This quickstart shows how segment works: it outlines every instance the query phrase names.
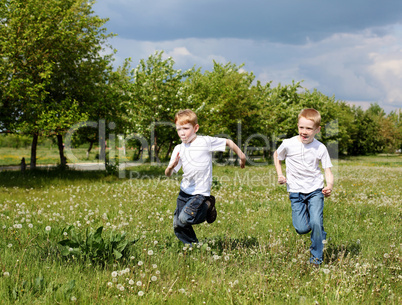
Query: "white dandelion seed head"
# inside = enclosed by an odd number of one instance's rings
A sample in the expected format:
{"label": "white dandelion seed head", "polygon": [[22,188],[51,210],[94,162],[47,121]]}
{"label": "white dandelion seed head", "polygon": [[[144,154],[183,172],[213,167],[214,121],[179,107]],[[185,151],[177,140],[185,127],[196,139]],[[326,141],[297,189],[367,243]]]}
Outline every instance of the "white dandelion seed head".
{"label": "white dandelion seed head", "polygon": [[142,261],[138,261],[138,266],[142,266],[143,264],[143,262]]}
{"label": "white dandelion seed head", "polygon": [[142,287],[142,281],[137,281],[136,285],[140,287],[141,285]]}
{"label": "white dandelion seed head", "polygon": [[149,254],[150,256],[154,254],[153,250],[149,250],[148,252],[148,256]]}
{"label": "white dandelion seed head", "polygon": [[151,281],[157,281],[157,277],[156,276],[152,276],[151,279]]}
{"label": "white dandelion seed head", "polygon": [[115,278],[117,277],[118,273],[115,271],[114,270],[111,274],[112,277]]}
{"label": "white dandelion seed head", "polygon": [[49,232],[51,229],[51,227],[50,226],[46,226],[45,229],[45,230]]}
{"label": "white dandelion seed head", "polygon": [[139,291],[138,294],[138,296],[143,296],[144,294],[144,292],[143,291]]}

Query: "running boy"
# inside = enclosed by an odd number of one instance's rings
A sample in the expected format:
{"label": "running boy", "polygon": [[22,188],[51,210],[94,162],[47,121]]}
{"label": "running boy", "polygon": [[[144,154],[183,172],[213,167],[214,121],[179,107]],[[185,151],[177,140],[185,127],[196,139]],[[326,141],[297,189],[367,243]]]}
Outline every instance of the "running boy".
{"label": "running boy", "polygon": [[[323,219],[324,197],[330,196],[332,191],[334,179],[331,169],[332,165],[327,149],[324,144],[315,139],[315,135],[320,132],[321,115],[316,109],[303,109],[298,116],[298,133],[300,134],[289,139],[285,139],[274,154],[274,162],[278,177],[278,182],[281,184],[287,183],[287,188],[291,202],[293,226],[298,234],[305,234],[311,232],[310,263],[317,267],[322,263],[324,243],[323,242],[326,238],[326,233],[323,226]],[[286,170],[287,178],[282,174],[281,160],[286,160]],[[319,167],[319,160],[325,173],[326,187],[324,187],[324,178]]]}
{"label": "running boy", "polygon": [[231,140],[223,138],[204,136],[197,136],[197,132],[199,128],[196,114],[191,110],[187,109],[178,112],[175,117],[175,121],[177,132],[182,142],[174,148],[169,164],[165,171],[165,175],[169,177],[174,173],[178,172],[182,167],[183,171],[183,175],[177,200],[177,207],[174,213],[173,225],[176,236],[185,244],[191,245],[198,242],[198,240],[192,226],[204,222],[213,223],[218,215],[215,206],[215,198],[210,195],[212,180],[212,153],[215,151],[225,151],[226,146],[233,150],[240,158],[240,167],[244,169],[246,160],[245,155],[235,143]]}

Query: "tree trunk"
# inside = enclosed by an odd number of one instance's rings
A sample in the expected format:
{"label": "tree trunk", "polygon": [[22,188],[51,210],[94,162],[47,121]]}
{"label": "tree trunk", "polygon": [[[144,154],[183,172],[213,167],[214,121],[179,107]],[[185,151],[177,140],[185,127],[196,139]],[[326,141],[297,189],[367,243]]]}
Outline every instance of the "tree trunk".
{"label": "tree trunk", "polygon": [[173,146],[173,140],[170,140],[170,141],[167,153],[166,152],[165,160],[168,160],[170,154]]}
{"label": "tree trunk", "polygon": [[89,154],[93,146],[93,143],[95,142],[91,141],[90,140],[90,145],[86,153],[87,159],[89,158]]}
{"label": "tree trunk", "polygon": [[60,165],[63,167],[67,166],[66,165],[66,159],[64,155],[64,147],[62,135],[58,134],[57,135],[57,140],[59,152],[60,160]]}
{"label": "tree trunk", "polygon": [[35,169],[36,167],[36,156],[37,150],[38,138],[38,134],[34,134],[31,146],[31,156],[30,165],[30,169]]}

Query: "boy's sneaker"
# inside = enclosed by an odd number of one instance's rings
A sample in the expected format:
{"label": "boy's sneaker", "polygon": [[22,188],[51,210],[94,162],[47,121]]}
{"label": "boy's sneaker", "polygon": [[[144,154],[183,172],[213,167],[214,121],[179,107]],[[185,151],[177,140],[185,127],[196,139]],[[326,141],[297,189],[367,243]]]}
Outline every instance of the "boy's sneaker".
{"label": "boy's sneaker", "polygon": [[216,220],[217,216],[217,212],[215,206],[215,198],[214,196],[210,196],[206,201],[206,202],[208,206],[207,214],[206,219],[208,223],[212,223]]}

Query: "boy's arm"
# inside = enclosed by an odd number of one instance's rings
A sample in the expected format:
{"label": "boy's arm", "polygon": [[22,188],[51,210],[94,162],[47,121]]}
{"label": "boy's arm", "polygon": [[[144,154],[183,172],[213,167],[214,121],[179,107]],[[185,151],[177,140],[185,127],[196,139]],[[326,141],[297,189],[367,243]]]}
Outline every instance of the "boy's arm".
{"label": "boy's arm", "polygon": [[235,152],[240,158],[240,167],[243,168],[245,167],[246,161],[246,157],[244,153],[241,150],[232,140],[228,139],[226,141],[226,146],[227,146]]}
{"label": "boy's arm", "polygon": [[178,164],[180,157],[178,152],[173,163],[169,164],[165,171],[165,175],[169,177],[172,175],[174,169],[177,165]]}
{"label": "boy's arm", "polygon": [[282,170],[281,162],[278,158],[278,154],[276,150],[274,153],[274,163],[275,167],[278,177],[278,183],[281,184],[285,184],[286,182],[286,177],[283,175]]}
{"label": "boy's arm", "polygon": [[323,188],[322,193],[323,193],[325,197],[329,197],[331,194],[333,187],[334,181],[334,177],[330,167],[324,169],[325,178],[327,186]]}

